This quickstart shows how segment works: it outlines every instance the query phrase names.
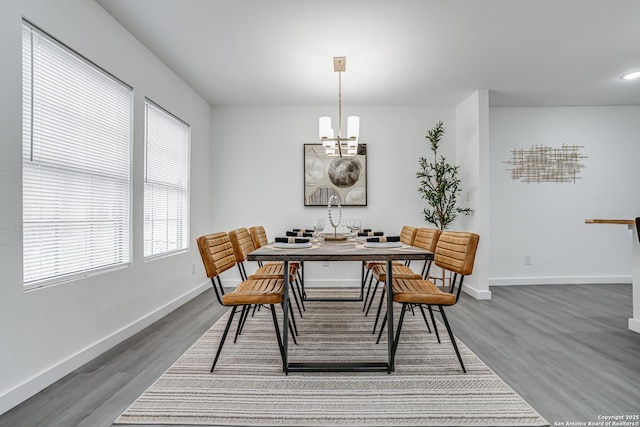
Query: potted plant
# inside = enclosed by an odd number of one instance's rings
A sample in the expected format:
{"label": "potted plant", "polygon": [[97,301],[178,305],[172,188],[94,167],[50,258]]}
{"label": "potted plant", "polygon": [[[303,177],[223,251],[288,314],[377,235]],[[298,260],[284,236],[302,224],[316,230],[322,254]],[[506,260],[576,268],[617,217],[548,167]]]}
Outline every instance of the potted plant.
{"label": "potted plant", "polygon": [[457,206],[457,196],[462,191],[460,187],[461,181],[458,175],[459,166],[450,165],[443,156],[438,157],[439,142],[445,133],[443,122],[439,121],[434,128],[428,131],[426,137],[429,141],[434,157],[432,162],[423,157],[419,157],[420,171],[416,174],[420,184],[418,190],[422,198],[426,200],[428,205],[423,211],[425,221],[436,226],[439,230],[446,230],[459,214],[468,215],[474,212],[469,208],[461,208]]}

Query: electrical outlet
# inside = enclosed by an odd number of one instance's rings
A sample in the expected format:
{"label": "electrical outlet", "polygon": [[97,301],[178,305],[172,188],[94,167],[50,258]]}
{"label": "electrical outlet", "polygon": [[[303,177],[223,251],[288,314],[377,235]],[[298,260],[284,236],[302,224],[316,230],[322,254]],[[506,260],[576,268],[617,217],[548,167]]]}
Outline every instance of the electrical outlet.
{"label": "electrical outlet", "polygon": [[531,265],[532,263],[532,257],[529,255],[525,255],[524,260],[525,265]]}
{"label": "electrical outlet", "polygon": [[196,264],[194,263],[192,263],[192,275],[195,275],[196,273]]}
{"label": "electrical outlet", "polygon": [[330,265],[330,263],[328,262],[324,262],[323,265],[323,267],[329,267]]}

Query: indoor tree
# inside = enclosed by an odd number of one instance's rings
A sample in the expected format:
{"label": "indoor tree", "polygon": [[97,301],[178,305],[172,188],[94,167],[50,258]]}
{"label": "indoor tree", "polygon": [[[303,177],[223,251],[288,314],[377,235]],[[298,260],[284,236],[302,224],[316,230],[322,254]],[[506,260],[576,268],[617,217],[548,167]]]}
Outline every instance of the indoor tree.
{"label": "indoor tree", "polygon": [[434,225],[441,230],[446,230],[459,214],[468,215],[472,213],[472,209],[457,207],[457,196],[462,191],[460,187],[461,181],[458,175],[459,166],[450,165],[443,156],[438,157],[439,142],[445,133],[443,122],[439,121],[434,128],[428,131],[426,137],[429,141],[434,157],[432,162],[423,157],[419,157],[420,170],[416,175],[420,183],[418,190],[422,198],[427,201],[428,207],[423,209],[424,217],[426,222]]}

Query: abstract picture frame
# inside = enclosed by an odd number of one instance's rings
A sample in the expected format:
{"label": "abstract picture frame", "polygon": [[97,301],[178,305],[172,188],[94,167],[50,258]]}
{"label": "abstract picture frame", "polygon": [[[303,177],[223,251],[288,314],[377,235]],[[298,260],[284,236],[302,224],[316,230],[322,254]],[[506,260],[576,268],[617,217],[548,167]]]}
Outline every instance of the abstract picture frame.
{"label": "abstract picture frame", "polygon": [[342,206],[367,206],[367,149],[366,144],[358,144],[358,153],[354,156],[327,156],[323,144],[304,144],[304,206],[327,206],[329,197],[336,194],[340,199]]}

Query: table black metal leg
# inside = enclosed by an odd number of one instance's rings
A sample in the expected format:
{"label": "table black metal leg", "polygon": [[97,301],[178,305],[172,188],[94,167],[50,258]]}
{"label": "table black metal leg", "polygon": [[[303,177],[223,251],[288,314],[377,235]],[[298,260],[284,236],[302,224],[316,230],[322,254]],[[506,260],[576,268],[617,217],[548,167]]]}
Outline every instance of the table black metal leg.
{"label": "table black metal leg", "polygon": [[385,282],[387,297],[387,315],[388,347],[388,373],[393,372],[395,368],[394,359],[394,335],[393,331],[394,327],[393,314],[393,310],[392,269],[392,261],[387,259],[386,272],[386,284]]}
{"label": "table black metal leg", "polygon": [[[283,349],[283,370],[285,374],[288,374],[288,335],[287,326],[289,321],[288,316],[288,306],[289,302],[288,293],[288,289],[290,285],[289,280],[289,274],[284,274],[283,306],[283,335],[282,339]],[[289,272],[289,261],[285,259],[284,264],[284,272]]]}

